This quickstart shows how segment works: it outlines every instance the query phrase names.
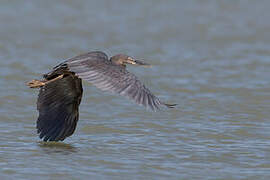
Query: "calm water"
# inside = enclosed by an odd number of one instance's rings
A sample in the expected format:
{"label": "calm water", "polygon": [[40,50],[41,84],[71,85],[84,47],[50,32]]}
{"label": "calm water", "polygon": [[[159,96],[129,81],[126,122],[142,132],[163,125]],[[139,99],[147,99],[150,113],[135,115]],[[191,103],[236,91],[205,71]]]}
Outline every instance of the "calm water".
{"label": "calm water", "polygon": [[[107,1],[98,0],[92,1],[80,0],[76,1],[2,0],[0,8],[0,174],[0,180],[23,179],[150,179],[270,179],[270,22],[270,0],[255,0],[215,1],[210,0],[168,1],[155,0],[141,1],[127,1],[123,0]],[[27,81],[37,78],[64,59],[93,50],[102,50],[111,55],[121,52],[138,58],[142,58],[154,65],[151,69],[128,67],[134,73],[158,96],[165,101],[179,104],[176,108],[153,113],[128,101],[124,98],[101,92],[94,87],[84,82],[84,96],[80,110],[80,119],[75,134],[61,143],[42,143],[36,135],[35,122],[37,118],[36,104],[37,90],[29,89],[23,84]]]}

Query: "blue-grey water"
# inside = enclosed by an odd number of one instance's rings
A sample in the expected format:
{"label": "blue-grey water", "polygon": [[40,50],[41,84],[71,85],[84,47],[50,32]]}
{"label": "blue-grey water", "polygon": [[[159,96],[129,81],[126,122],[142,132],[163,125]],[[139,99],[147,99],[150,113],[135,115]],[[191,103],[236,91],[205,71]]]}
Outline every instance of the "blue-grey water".
{"label": "blue-grey water", "polygon": [[[137,1],[116,0],[112,1],[98,0],[91,1],[83,0],[72,1],[34,0],[1,0],[0,5],[0,180],[87,179],[262,179],[270,179],[270,22],[270,0],[222,0],[218,1],[208,0],[181,0],[163,1],[159,0]],[[157,96],[164,101],[178,104],[177,108],[154,113],[136,105],[124,98],[100,91],[84,81],[84,95],[80,110],[80,118],[75,134],[61,143],[42,143],[36,133],[35,125],[38,114],[36,107],[37,90],[27,88],[24,82],[39,78],[59,62],[76,55],[93,50],[102,50],[110,56],[119,53],[123,53],[142,59],[153,65],[152,68],[127,67],[130,71],[137,75]]]}

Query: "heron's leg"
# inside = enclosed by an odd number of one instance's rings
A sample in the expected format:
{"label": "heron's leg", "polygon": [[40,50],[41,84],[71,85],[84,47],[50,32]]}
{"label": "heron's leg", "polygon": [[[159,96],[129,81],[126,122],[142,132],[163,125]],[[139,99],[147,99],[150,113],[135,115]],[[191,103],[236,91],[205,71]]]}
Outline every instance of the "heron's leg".
{"label": "heron's leg", "polygon": [[43,86],[47,84],[55,81],[59,79],[62,79],[64,76],[64,74],[58,76],[57,77],[50,80],[35,80],[35,79],[29,82],[27,82],[27,86],[29,86],[31,88],[38,88]]}

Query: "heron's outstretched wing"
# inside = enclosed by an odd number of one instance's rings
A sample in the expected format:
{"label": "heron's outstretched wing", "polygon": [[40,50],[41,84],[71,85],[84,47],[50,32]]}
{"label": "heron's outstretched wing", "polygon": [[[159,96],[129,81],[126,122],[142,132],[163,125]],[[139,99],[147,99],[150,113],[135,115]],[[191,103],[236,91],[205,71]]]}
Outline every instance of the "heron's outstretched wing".
{"label": "heron's outstretched wing", "polygon": [[39,133],[39,137],[45,141],[63,141],[67,137],[73,134],[75,130],[79,115],[78,108],[81,100],[82,94],[82,89],[81,80],[75,76],[71,75],[68,75],[63,78],[47,84],[40,89],[37,104],[37,108],[39,112],[39,116],[37,122],[37,132]]}
{"label": "heron's outstretched wing", "polygon": [[66,61],[59,66],[65,66],[70,71],[75,73],[79,77],[91,83],[100,89],[106,91],[108,91],[122,95],[134,101],[138,104],[143,105],[150,108],[155,111],[160,109],[160,105],[164,105],[168,107],[173,107],[173,105],[166,104],[162,102],[154,95],[140,82],[136,76],[126,70],[124,67],[113,64],[104,53],[100,52],[92,52],[83,54],[70,59]]}

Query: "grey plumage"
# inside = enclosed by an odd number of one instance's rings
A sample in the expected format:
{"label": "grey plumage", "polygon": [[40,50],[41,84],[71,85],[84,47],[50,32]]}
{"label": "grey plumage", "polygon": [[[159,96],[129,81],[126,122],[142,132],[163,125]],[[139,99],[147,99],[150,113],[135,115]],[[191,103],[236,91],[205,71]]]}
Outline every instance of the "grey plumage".
{"label": "grey plumage", "polygon": [[160,107],[163,103],[155,96],[140,82],[136,76],[126,70],[126,68],[113,64],[104,53],[100,52],[90,52],[90,53],[75,57],[66,61],[63,65],[67,65],[68,69],[76,74],[80,78],[89,82],[100,89],[104,91],[108,91],[114,93],[116,93],[129,98],[134,101],[138,104],[143,105],[146,107],[150,108],[155,111],[160,109]]}
{"label": "grey plumage", "polygon": [[[82,86],[81,79],[89,82],[101,90],[119,94],[128,98],[140,105],[142,105],[154,111],[159,110],[162,105],[172,108],[176,104],[167,104],[162,102],[154,95],[140,82],[136,76],[126,70],[125,64],[114,60],[121,60],[123,57],[127,62],[130,61],[129,57],[124,55],[118,55],[108,59],[107,55],[102,52],[96,51],[80,55],[67,60],[60,64],[54,67],[52,71],[44,75],[45,81],[49,81],[63,74],[63,79],[58,79],[43,86],[40,90],[37,104],[37,108],[39,112],[39,116],[37,122],[37,129],[40,136],[44,141],[61,141],[74,133],[79,116],[79,104],[80,104],[83,91]],[[144,64],[141,61],[140,64]]]}

